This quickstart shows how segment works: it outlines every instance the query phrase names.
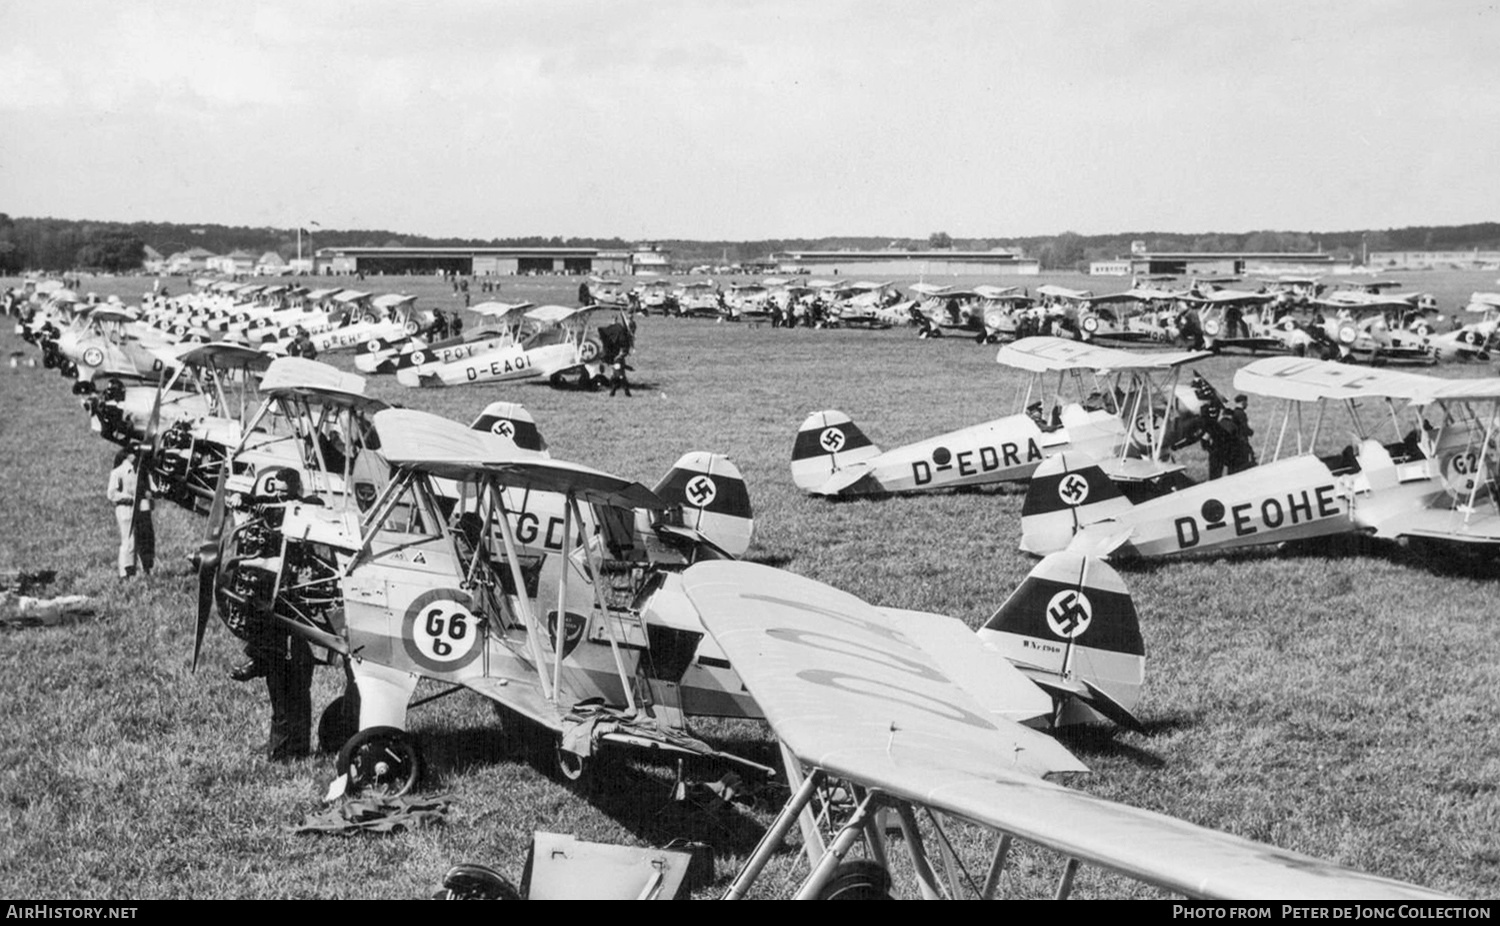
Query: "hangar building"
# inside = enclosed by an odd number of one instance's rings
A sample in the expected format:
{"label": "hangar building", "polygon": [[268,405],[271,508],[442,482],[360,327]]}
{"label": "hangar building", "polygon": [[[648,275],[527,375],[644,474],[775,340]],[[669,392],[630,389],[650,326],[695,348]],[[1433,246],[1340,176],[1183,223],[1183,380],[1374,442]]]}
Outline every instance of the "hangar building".
{"label": "hangar building", "polygon": [[871,251],[787,251],[774,257],[780,273],[796,273],[805,272],[815,275],[872,276],[1011,275],[1037,275],[1040,271],[1039,261],[1022,257],[1019,251],[1003,249],[992,251],[931,250],[927,251],[881,250]]}
{"label": "hangar building", "polygon": [[335,274],[372,273],[398,274],[407,272],[429,274],[440,271],[465,275],[574,274],[628,274],[632,272],[631,252],[581,247],[331,247],[317,250],[319,269]]}
{"label": "hangar building", "polygon": [[1138,275],[1208,276],[1225,275],[1239,276],[1248,272],[1275,273],[1348,273],[1353,265],[1352,259],[1323,253],[1271,252],[1137,252],[1129,258],[1132,273]]}

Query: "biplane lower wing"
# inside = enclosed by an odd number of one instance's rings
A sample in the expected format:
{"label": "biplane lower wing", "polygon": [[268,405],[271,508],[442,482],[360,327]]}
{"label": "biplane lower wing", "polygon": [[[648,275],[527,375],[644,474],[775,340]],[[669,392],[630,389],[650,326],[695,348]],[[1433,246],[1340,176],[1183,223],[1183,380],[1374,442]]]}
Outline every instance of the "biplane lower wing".
{"label": "biplane lower wing", "polygon": [[1036,732],[996,718],[888,614],[854,597],[816,582],[752,564],[715,562],[690,567],[683,584],[706,626],[735,665],[785,747],[805,768],[852,781],[874,791],[1042,845],[1071,857],[1193,898],[1429,898],[1439,896],[1421,887],[1377,877],[1144,810],[1118,804],[1041,780],[1055,763],[1026,735]]}

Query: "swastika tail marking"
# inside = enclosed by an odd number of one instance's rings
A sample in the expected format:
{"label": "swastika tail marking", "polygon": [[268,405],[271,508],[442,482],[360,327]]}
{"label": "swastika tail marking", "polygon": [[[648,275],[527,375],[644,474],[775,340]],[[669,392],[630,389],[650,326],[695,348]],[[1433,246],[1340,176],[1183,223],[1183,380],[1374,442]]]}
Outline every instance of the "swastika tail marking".
{"label": "swastika tail marking", "polygon": [[685,495],[690,503],[700,508],[705,507],[713,501],[717,494],[716,485],[712,478],[706,475],[698,475],[688,482],[684,490]]}
{"label": "swastika tail marking", "polygon": [[1046,614],[1049,627],[1057,636],[1067,639],[1076,638],[1086,632],[1092,617],[1092,607],[1087,597],[1079,590],[1068,589],[1055,594],[1047,605]]}
{"label": "swastika tail marking", "polygon": [[1058,487],[1058,496],[1067,505],[1076,506],[1084,502],[1089,494],[1089,486],[1086,478],[1076,473],[1070,473],[1061,480]]}
{"label": "swastika tail marking", "polygon": [[826,452],[833,453],[841,449],[845,443],[845,435],[841,430],[835,427],[825,429],[820,435],[819,444]]}
{"label": "swastika tail marking", "polygon": [[514,427],[508,419],[499,419],[491,426],[491,432],[498,436],[509,438],[514,435]]}

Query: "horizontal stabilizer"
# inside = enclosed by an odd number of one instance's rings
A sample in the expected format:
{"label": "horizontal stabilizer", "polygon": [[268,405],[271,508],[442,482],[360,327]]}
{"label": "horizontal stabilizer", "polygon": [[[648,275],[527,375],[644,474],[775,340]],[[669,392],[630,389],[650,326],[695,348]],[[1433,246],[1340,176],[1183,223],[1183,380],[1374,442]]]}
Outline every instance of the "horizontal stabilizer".
{"label": "horizontal stabilizer", "polygon": [[[855,464],[837,470],[820,486],[810,491],[813,495],[834,496],[846,493],[853,494],[866,494],[880,491],[873,479],[873,468],[864,464]],[[871,484],[866,486],[859,485],[868,478]]]}

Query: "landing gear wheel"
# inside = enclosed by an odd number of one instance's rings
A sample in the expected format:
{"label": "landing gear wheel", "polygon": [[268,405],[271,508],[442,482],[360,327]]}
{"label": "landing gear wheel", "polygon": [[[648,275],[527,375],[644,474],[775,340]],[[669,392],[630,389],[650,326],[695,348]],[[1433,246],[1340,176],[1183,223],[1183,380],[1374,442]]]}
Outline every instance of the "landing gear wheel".
{"label": "landing gear wheel", "polygon": [[841,861],[828,881],[818,894],[819,900],[891,900],[892,881],[886,869],[877,863],[866,858]]}
{"label": "landing gear wheel", "polygon": [[417,785],[421,771],[420,753],[413,737],[398,728],[382,726],[359,731],[344,744],[337,761],[336,771],[347,776],[346,793],[352,794],[366,792],[382,796],[400,796],[411,792]]}
{"label": "landing gear wheel", "polygon": [[331,702],[321,714],[317,732],[318,747],[321,752],[328,753],[340,752],[342,748],[358,730],[358,701],[341,694]]}

